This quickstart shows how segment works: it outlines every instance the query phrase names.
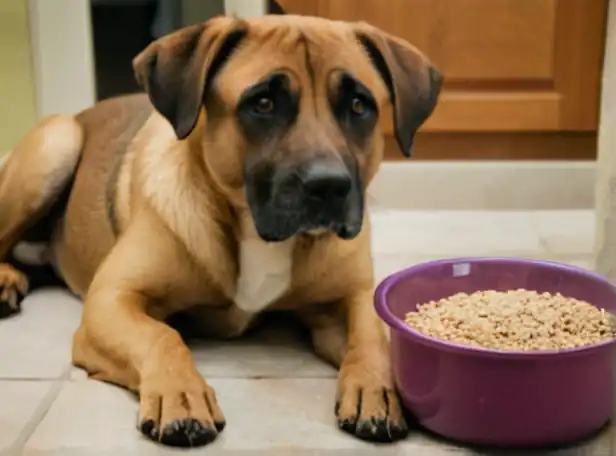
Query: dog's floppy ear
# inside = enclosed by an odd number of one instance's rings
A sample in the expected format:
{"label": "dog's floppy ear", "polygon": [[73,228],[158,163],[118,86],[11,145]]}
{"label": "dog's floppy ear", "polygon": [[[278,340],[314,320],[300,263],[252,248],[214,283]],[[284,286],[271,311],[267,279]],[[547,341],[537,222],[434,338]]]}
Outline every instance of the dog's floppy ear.
{"label": "dog's floppy ear", "polygon": [[238,19],[227,17],[216,17],[204,23],[183,28],[153,42],[133,59],[133,67],[137,81],[146,92],[155,109],[168,120],[173,127],[178,139],[185,139],[195,127],[206,91],[211,84],[212,79],[247,33],[246,24]]}
{"label": "dog's floppy ear", "polygon": [[355,27],[355,32],[358,39],[386,84],[394,111],[394,121],[395,135],[401,151],[406,157],[410,157],[415,134],[419,128],[433,112],[442,84],[442,75],[419,50],[405,41],[395,37],[365,23],[357,23]]}

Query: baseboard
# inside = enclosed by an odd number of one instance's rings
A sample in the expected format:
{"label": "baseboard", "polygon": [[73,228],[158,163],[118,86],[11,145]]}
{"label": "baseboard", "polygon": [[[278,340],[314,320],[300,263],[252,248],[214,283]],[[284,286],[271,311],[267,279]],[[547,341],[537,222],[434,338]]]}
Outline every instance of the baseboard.
{"label": "baseboard", "polygon": [[595,179],[595,161],[514,161],[474,162],[446,161],[441,162],[385,162],[369,189],[369,197],[371,202],[380,206],[402,209],[475,210],[538,210],[561,209],[591,209],[594,205]]}

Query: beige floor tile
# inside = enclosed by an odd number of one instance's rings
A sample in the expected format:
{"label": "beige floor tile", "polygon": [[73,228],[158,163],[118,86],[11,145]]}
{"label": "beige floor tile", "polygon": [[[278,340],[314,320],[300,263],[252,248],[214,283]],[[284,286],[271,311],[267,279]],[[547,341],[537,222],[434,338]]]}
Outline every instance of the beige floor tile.
{"label": "beige floor tile", "polygon": [[[334,429],[333,404],[336,384],[334,379],[272,380],[214,379],[210,382],[215,388],[228,421],[228,427],[207,454],[231,454],[236,450],[279,450],[331,448],[360,448],[361,444]],[[56,454],[65,456],[99,454],[119,454],[150,455],[156,446],[139,435],[134,426],[137,412],[137,401],[127,393],[118,388],[94,381],[68,382],[56,401],[26,445],[25,455]]]}
{"label": "beige floor tile", "polygon": [[592,253],[594,247],[595,225],[594,212],[589,210],[567,211],[538,211],[530,213],[533,224],[544,245],[551,254],[568,255],[588,254]]}
{"label": "beige floor tile", "polygon": [[[186,452],[162,447],[141,437],[134,425],[137,411],[137,399],[119,388],[94,381],[68,382],[51,408],[25,445],[23,456],[164,456],[183,454],[209,454],[219,456],[323,456],[327,455],[352,456],[372,456],[377,453],[384,456],[467,456],[484,454],[433,438],[417,431],[411,433],[408,439],[395,445],[377,446],[359,441],[339,431],[335,426],[332,408],[336,385],[334,379],[214,379],[211,383],[215,387],[228,421],[228,427],[210,447]],[[605,433],[573,450],[578,454],[608,456],[609,433]],[[526,451],[517,454],[528,456],[546,456],[547,453]],[[567,456],[575,453],[570,449],[548,454]]]}
{"label": "beige floor tile", "polygon": [[114,449],[133,450],[143,450],[131,454],[146,455],[149,446],[139,438],[136,430],[137,404],[136,399],[129,393],[119,388],[96,381],[83,381],[66,383],[56,400],[26,444],[23,455],[49,454],[65,455],[113,454]]}
{"label": "beige floor tile", "polygon": [[[194,360],[199,372],[207,378],[318,378],[336,378],[337,371],[317,357],[312,350],[308,337],[298,325],[292,322],[286,323],[278,319],[257,329],[248,335],[237,340],[227,341],[195,341],[189,340],[188,344],[192,350]],[[82,369],[72,368],[69,379],[73,381],[85,380],[87,376]]]}
{"label": "beige floor tile", "polygon": [[[210,382],[215,388],[228,421],[228,427],[208,449],[192,451],[196,454],[284,456],[305,455],[346,455],[373,456],[378,447],[378,453],[387,456],[411,454],[421,456],[439,456],[461,451],[451,446],[438,443],[420,434],[413,435],[405,442],[392,446],[379,447],[360,441],[341,432],[336,428],[333,411],[336,383],[334,379],[214,379]],[[119,388],[94,381],[68,382],[54,404],[26,444],[23,456],[138,456],[186,454],[182,451],[163,448],[141,437],[135,428],[137,402],[132,396]]]}
{"label": "beige floor tile", "polygon": [[26,379],[54,379],[63,374],[70,366],[72,336],[79,323],[81,312],[81,301],[62,290],[50,289],[35,292],[24,300],[21,314],[0,322],[0,379],[13,378]]}
{"label": "beige floor tile", "polygon": [[372,213],[373,230],[372,241],[375,254],[407,254],[417,256],[445,256],[518,255],[538,254],[544,250],[527,212],[482,212],[452,211],[442,212],[436,211],[416,212],[379,210]]}
{"label": "beige floor tile", "polygon": [[256,330],[256,332],[236,341],[202,341],[190,343],[195,361],[200,372],[208,378],[222,377],[231,378],[332,378],[337,375],[336,370],[322,361],[314,354],[307,336],[299,326],[292,322],[286,322],[281,318]]}
{"label": "beige floor tile", "polygon": [[20,436],[27,426],[35,416],[38,409],[51,389],[53,383],[45,381],[0,381],[0,454],[10,454],[8,449],[20,438]]}
{"label": "beige floor tile", "polygon": [[216,385],[220,395],[220,399],[228,415],[229,427],[213,448],[232,450],[245,450],[266,449],[270,450],[317,449],[353,449],[362,447],[361,443],[350,438],[336,429],[333,411],[335,398],[336,383],[335,379],[308,379],[304,380],[268,380],[256,381],[236,380],[230,381],[222,380]]}
{"label": "beige floor tile", "polygon": [[585,269],[590,270],[594,270],[594,263],[592,259],[590,258],[585,258],[587,259],[583,259],[559,260],[564,263],[579,267]]}
{"label": "beige floor tile", "polygon": [[388,276],[394,273],[422,262],[437,259],[437,256],[420,258],[411,255],[397,254],[398,255],[390,254],[373,254],[373,261],[375,284],[379,284],[384,279]]}

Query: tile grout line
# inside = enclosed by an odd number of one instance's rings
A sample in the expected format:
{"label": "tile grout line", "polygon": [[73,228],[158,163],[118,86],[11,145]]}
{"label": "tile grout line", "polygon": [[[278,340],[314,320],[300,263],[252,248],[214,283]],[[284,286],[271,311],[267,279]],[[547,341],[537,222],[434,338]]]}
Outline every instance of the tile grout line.
{"label": "tile grout line", "polygon": [[64,387],[69,377],[72,367],[70,364],[61,374],[58,378],[51,380],[51,385],[48,391],[38,405],[30,418],[22,428],[16,440],[8,448],[3,456],[18,456],[22,455],[25,446],[27,442],[34,433],[53,405]]}
{"label": "tile grout line", "polygon": [[533,211],[528,214],[530,219],[531,227],[538,237],[539,243],[544,252],[545,256],[551,258],[551,257],[558,258],[567,257],[572,258],[583,255],[587,255],[592,264],[594,270],[593,252],[591,251],[584,253],[566,254],[555,251],[549,247],[548,237],[542,235],[536,213],[541,211]]}
{"label": "tile grout line", "polygon": [[541,249],[541,256],[549,257],[553,256],[557,253],[550,250],[548,240],[541,234],[540,226],[534,211],[528,211],[527,216],[531,230],[535,234]]}
{"label": "tile grout line", "polygon": [[23,382],[33,383],[44,382],[53,382],[58,381],[62,377],[54,378],[43,378],[21,377],[8,377],[6,378],[0,377],[0,382],[9,383],[14,382],[18,383]]}
{"label": "tile grout line", "polygon": [[[539,260],[563,262],[574,261],[588,261],[592,260],[592,254],[579,252],[567,254],[563,253],[554,253],[546,254],[546,252],[518,252],[476,251],[471,253],[467,252],[443,253],[427,255],[422,253],[418,255],[404,253],[404,254],[390,252],[384,253],[381,252],[373,253],[373,256],[380,257],[380,261],[395,259],[401,259],[404,261],[408,259],[410,265],[418,264],[420,262],[427,262],[439,259],[478,257],[498,257],[527,258]],[[377,258],[376,263],[380,262]]]}
{"label": "tile grout line", "polygon": [[510,252],[503,251],[499,252],[493,251],[476,251],[472,253],[456,252],[442,253],[444,252],[424,254],[426,253],[415,254],[411,252],[406,253],[379,251],[373,252],[373,256],[380,258],[407,258],[411,260],[429,261],[440,258],[448,258],[452,255],[468,255],[472,256],[497,255],[512,255],[515,257],[526,257],[530,255],[534,258],[543,259],[557,258],[561,260],[580,260],[589,259],[593,256],[591,252],[562,253],[558,252],[548,253],[542,251],[526,252],[522,251]]}

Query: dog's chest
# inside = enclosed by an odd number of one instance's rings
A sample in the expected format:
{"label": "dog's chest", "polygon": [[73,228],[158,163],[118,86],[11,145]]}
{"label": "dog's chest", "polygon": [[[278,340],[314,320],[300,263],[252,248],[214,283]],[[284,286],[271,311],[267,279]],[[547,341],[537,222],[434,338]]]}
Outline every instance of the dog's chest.
{"label": "dog's chest", "polygon": [[241,309],[247,312],[258,313],[272,304],[281,297],[290,289],[292,280],[294,239],[276,243],[267,243],[259,239],[252,238],[240,242],[239,249],[239,273],[236,285],[235,303]]}

